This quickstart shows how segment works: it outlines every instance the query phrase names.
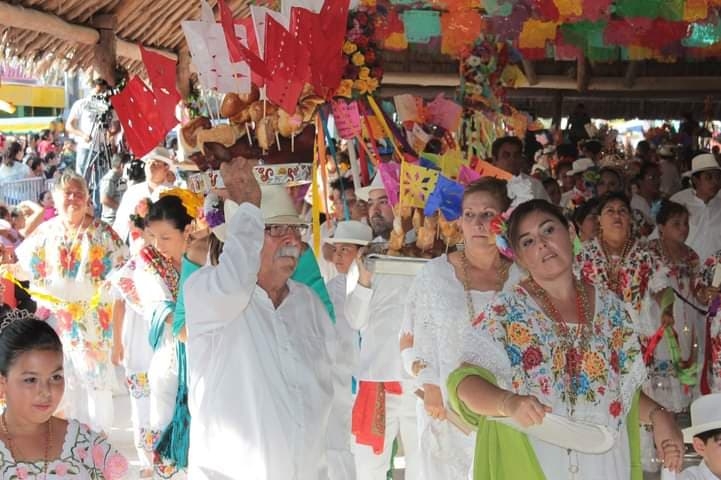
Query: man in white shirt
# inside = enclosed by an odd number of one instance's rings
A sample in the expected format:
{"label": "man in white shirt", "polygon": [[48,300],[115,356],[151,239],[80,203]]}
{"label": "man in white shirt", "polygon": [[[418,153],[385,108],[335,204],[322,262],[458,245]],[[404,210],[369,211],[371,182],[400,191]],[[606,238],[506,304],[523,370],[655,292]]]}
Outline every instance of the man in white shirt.
{"label": "man in white shirt", "polygon": [[130,215],[134,213],[137,206],[142,200],[148,198],[156,202],[163,187],[169,187],[173,185],[167,182],[168,174],[176,169],[177,165],[170,151],[162,147],[156,147],[142,158],[145,165],[146,181],[128,187],[122,197],[115,213],[115,219],[113,223],[113,228],[123,241],[127,241],[130,228]]}
{"label": "man in white shirt", "polygon": [[[405,457],[405,479],[418,480],[419,472],[418,437],[416,419],[416,400],[412,378],[403,372],[399,342],[405,296],[412,283],[412,276],[386,274],[382,275],[372,275],[359,259],[359,277],[356,285],[348,285],[349,294],[345,306],[345,315],[352,328],[359,330],[362,338],[358,371],[359,389],[354,406],[352,431],[356,439],[355,450],[357,480],[384,480],[389,467],[394,441],[398,435],[402,439]],[[367,200],[370,224],[378,241],[387,240],[393,228],[394,214],[380,177],[376,176],[371,185],[357,192],[359,198]],[[386,419],[380,432],[374,420],[378,418]]]}
{"label": "man in white shirt", "polygon": [[683,190],[671,197],[672,201],[682,204],[689,210],[689,233],[686,244],[695,250],[702,262],[721,248],[721,186],[721,169],[712,154],[700,154],[693,158],[691,171],[683,175],[691,175],[693,188]]}
{"label": "man in white shirt", "polygon": [[188,478],[195,480],[328,480],[326,453],[326,433],[333,392],[331,371],[335,340],[331,321],[316,294],[307,287],[289,279],[296,267],[301,248],[301,231],[308,226],[299,219],[289,195],[282,186],[264,187],[262,194],[252,171],[252,162],[241,157],[220,165],[229,200],[240,204],[232,218],[226,219],[226,241],[217,266],[205,266],[191,275],[184,286],[188,341],[189,403],[191,422]]}
{"label": "man in white shirt", "polygon": [[510,173],[514,176],[518,176],[527,179],[531,182],[531,189],[533,197],[550,201],[547,193],[541,182],[534,177],[522,172],[523,162],[522,152],[523,144],[520,138],[513,136],[506,136],[495,140],[492,145],[492,163],[498,167]]}
{"label": "man in white shirt", "polygon": [[659,166],[652,162],[646,162],[642,164],[638,177],[638,193],[633,193],[630,203],[632,209],[641,213],[649,233],[657,223],[652,212],[654,204],[661,199],[661,193],[660,189],[661,183],[661,172]]}

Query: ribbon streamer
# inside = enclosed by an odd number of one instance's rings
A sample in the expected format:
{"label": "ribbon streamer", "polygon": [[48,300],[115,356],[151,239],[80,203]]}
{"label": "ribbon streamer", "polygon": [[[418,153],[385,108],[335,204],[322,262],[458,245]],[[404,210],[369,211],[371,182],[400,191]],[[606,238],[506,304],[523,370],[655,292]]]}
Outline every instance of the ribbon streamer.
{"label": "ribbon streamer", "polygon": [[[54,305],[71,305],[85,302],[73,302],[62,299],[51,294],[35,290],[32,290],[24,287],[18,279],[8,272],[6,272],[3,277],[11,282],[31,297],[37,300]],[[96,310],[100,303],[101,291],[102,285],[96,289],[86,307],[82,312],[82,318],[90,311]]]}

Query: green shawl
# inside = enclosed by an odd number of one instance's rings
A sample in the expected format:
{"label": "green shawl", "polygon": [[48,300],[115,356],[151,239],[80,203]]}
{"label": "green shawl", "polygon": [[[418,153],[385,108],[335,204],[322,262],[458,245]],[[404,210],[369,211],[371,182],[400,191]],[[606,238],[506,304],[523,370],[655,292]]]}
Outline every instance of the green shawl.
{"label": "green shawl", "polygon": [[[450,403],[453,409],[461,415],[465,421],[477,428],[477,434],[474,458],[473,480],[546,480],[543,472],[527,435],[512,428],[473,412],[458,398],[457,389],[462,380],[469,376],[478,376],[492,384],[497,385],[496,377],[487,370],[476,366],[465,364],[451,373],[447,382]],[[636,394],[627,417],[627,428],[631,453],[630,480],[643,480],[643,474],[641,466],[640,453],[639,395]]]}

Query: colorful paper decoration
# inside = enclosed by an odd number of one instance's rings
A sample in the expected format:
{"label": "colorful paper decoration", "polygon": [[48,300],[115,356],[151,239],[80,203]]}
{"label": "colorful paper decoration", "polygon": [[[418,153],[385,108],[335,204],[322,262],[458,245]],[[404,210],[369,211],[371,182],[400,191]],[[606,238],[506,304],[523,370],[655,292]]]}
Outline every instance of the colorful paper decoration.
{"label": "colorful paper decoration", "polygon": [[390,161],[392,162],[382,162],[377,165],[378,173],[381,177],[390,204],[395,207],[399,203],[400,187],[400,165],[396,162]]}
{"label": "colorful paper decoration", "polygon": [[683,20],[690,22],[706,19],[708,16],[708,4],[706,0],[686,0],[684,8],[683,16]]}
{"label": "colorful paper decoration", "polygon": [[480,14],[474,10],[450,10],[441,16],[441,53],[455,57],[458,57],[466,46],[473,43],[479,32],[483,31],[485,28],[483,20]]}
{"label": "colorful paper decoration", "polygon": [[436,11],[424,10],[409,10],[402,13],[401,15],[405,28],[405,34],[409,43],[428,43],[433,37],[437,37],[441,35],[440,13]]}
{"label": "colorful paper decoration", "polygon": [[246,62],[231,63],[226,40],[223,28],[215,22],[212,10],[205,0],[201,1],[201,21],[182,21],[181,25],[191,54],[193,63],[197,69],[200,83],[205,88],[223,93],[238,92],[246,92],[250,90],[250,70]]}
{"label": "colorful paper decoration", "polygon": [[518,45],[522,48],[545,48],[547,41],[555,39],[558,24],[555,22],[549,22],[533,19],[529,19],[524,24],[518,39]]}
{"label": "colorful paper decoration", "polygon": [[659,16],[662,7],[665,0],[616,0],[614,4],[614,13],[619,16],[628,17],[638,17],[655,18]]}
{"label": "colorful paper decoration", "polygon": [[[325,0],[318,16],[317,28],[311,50],[311,68],[312,80],[316,93],[326,97],[328,90],[334,90],[338,85],[343,75],[346,64],[342,51],[345,39],[345,32],[337,26],[347,24],[349,13],[349,0]],[[365,58],[369,78],[365,84],[369,84],[371,76],[379,82],[383,71],[372,72],[371,69],[376,66],[369,58]],[[365,57],[370,57],[368,52]],[[366,93],[372,93],[373,89]]]}
{"label": "colorful paper decoration", "polygon": [[690,33],[688,37],[682,40],[682,44],[687,47],[707,47],[716,44],[718,44],[721,39],[721,23],[713,23],[707,24],[699,23],[695,23],[690,26]]}
{"label": "colorful paper decoration", "polygon": [[435,99],[427,104],[425,108],[425,115],[426,119],[429,123],[434,124],[452,132],[458,131],[459,126],[463,109],[460,105],[453,101],[445,98],[442,92],[435,97]]}
{"label": "colorful paper decoration", "polygon": [[304,85],[310,78],[310,55],[308,51],[301,47],[293,35],[272,17],[268,16],[266,20],[265,51],[265,62],[269,67],[269,76],[266,82],[268,99],[290,114],[294,113]]}
{"label": "colorful paper decoration", "polygon": [[488,162],[478,159],[475,163],[474,167],[481,177],[485,177],[485,176],[497,178],[504,180],[509,180],[512,178],[512,174]]}
{"label": "colorful paper decoration", "polygon": [[136,157],[141,157],[149,152],[163,141],[168,130],[157,104],[157,100],[150,89],[139,77],[134,76],[121,92],[109,98],[116,112],[125,132],[125,137],[130,149]]}
{"label": "colorful paper decoration", "polygon": [[609,10],[613,0],[583,0],[582,18],[592,21],[596,21],[609,16]]}
{"label": "colorful paper decoration", "polygon": [[341,138],[346,139],[354,138],[361,135],[361,120],[357,102],[355,101],[348,102],[341,100],[331,100],[331,107],[336,127]]}
{"label": "colorful paper decoration", "polygon": [[420,154],[424,151],[426,146],[431,139],[431,135],[425,132],[421,126],[416,123],[415,122],[410,130],[407,129],[407,142],[409,143],[412,150]]}
{"label": "colorful paper decoration", "polygon": [[157,102],[158,112],[162,122],[166,129],[165,133],[173,128],[178,124],[178,120],[175,115],[175,111],[176,107],[181,100],[181,96],[177,89],[176,82],[176,62],[155,52],[146,49],[140,46],[142,59],[153,89],[153,94]]}
{"label": "colorful paper decoration", "polygon": [[404,161],[401,167],[400,188],[400,199],[401,205],[419,208],[424,208],[431,193],[434,189],[438,180],[439,175],[438,171],[426,168]]}
{"label": "colorful paper decoration", "polygon": [[449,150],[441,156],[441,169],[444,176],[454,179],[457,178],[461,167],[468,164],[463,153],[459,150]]}
{"label": "colorful paper decoration", "polygon": [[269,75],[266,65],[258,55],[247,47],[248,43],[248,36],[247,31],[244,25],[239,25],[235,23],[230,10],[223,0],[218,0],[218,5],[220,12],[220,22],[222,26],[226,41],[230,59],[233,63],[245,62],[251,70],[260,76],[265,77]]}
{"label": "colorful paper decoration", "polygon": [[401,94],[393,97],[396,112],[398,119],[401,123],[422,123],[425,117],[424,112],[423,99],[411,94]]}
{"label": "colorful paper decoration", "polygon": [[562,19],[566,19],[574,17],[581,17],[583,10],[582,11],[583,4],[578,0],[554,0],[560,17]]}
{"label": "colorful paper decoration", "polygon": [[438,178],[434,189],[430,195],[424,209],[424,215],[430,216],[440,209],[442,215],[448,221],[453,221],[460,217],[462,210],[462,202],[464,190],[464,186],[441,175]]}
{"label": "colorful paper decoration", "polygon": [[466,186],[475,181],[481,178],[480,174],[466,165],[462,165],[459,171],[458,177],[458,181],[461,185]]}

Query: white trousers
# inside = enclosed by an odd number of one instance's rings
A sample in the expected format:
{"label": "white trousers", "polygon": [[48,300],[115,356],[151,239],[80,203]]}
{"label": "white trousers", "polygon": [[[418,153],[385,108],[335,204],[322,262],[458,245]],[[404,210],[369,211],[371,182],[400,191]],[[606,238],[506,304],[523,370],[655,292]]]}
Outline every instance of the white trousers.
{"label": "white trousers", "polygon": [[357,480],[385,480],[387,472],[391,467],[391,457],[394,441],[399,435],[402,442],[405,461],[405,480],[420,480],[418,439],[416,413],[416,403],[417,399],[410,384],[403,384],[403,394],[399,395],[386,394],[386,418],[384,448],[381,454],[376,455],[370,446],[354,444],[354,448],[357,476]]}

